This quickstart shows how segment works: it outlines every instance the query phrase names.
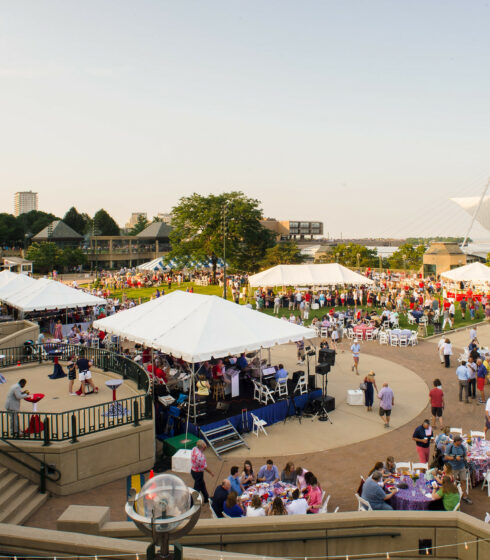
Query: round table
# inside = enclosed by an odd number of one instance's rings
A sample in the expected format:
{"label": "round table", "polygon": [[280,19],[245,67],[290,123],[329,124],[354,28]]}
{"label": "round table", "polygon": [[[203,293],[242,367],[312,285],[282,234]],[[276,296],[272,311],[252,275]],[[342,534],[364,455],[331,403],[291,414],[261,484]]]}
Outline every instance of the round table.
{"label": "round table", "polygon": [[428,510],[429,504],[432,500],[431,494],[433,490],[431,481],[426,481],[423,475],[416,480],[415,484],[410,476],[406,475],[401,475],[399,479],[396,479],[395,485],[402,483],[407,484],[408,488],[406,489],[399,489],[398,491],[389,501],[394,510]]}
{"label": "round table", "polygon": [[363,341],[364,340],[366,340],[366,333],[369,331],[373,331],[374,327],[370,324],[358,324],[353,327],[353,329],[354,333],[358,334],[362,334]]}
{"label": "round table", "polygon": [[28,427],[25,431],[26,434],[33,433],[40,433],[44,429],[44,425],[40,420],[39,414],[36,414],[37,410],[37,403],[46,395],[39,393],[35,393],[25,397],[25,401],[33,403],[33,414],[30,418]]}
{"label": "round table", "polygon": [[107,387],[112,390],[112,400],[116,402],[116,392],[118,388],[122,385],[123,381],[122,379],[111,379],[105,382]]}
{"label": "round table", "polygon": [[490,442],[479,438],[473,438],[472,445],[467,446],[467,459],[475,474],[475,480],[477,483],[483,480],[485,473],[490,469]]}
{"label": "round table", "polygon": [[278,482],[273,485],[263,482],[265,483],[258,483],[247,488],[241,495],[242,503],[245,508],[250,504],[252,498],[255,494],[260,497],[264,506],[268,505],[277,496],[281,497],[285,505],[286,505],[292,501],[292,492],[298,487],[289,483]]}

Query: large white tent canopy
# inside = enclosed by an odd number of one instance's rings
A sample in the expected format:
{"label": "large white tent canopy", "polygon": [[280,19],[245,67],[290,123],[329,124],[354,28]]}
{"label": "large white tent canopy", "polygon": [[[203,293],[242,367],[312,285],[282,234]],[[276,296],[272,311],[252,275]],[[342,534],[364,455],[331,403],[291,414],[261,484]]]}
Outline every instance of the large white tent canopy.
{"label": "large white tent canopy", "polygon": [[2,270],[0,273],[0,288],[4,286],[16,278],[18,275],[8,270]]}
{"label": "large white tent canopy", "polygon": [[315,330],[298,326],[217,297],[179,291],[175,291],[169,294],[95,322],[93,327],[161,351],[191,363],[267,348],[280,344],[317,337]]}
{"label": "large white tent canopy", "polygon": [[0,301],[7,301],[9,297],[13,296],[15,294],[24,290],[29,287],[36,285],[37,280],[24,274],[18,274],[9,272],[6,276],[7,271],[3,271],[0,275]]}
{"label": "large white tent canopy", "polygon": [[[18,275],[19,278],[10,282],[0,290],[0,300],[9,305],[23,312],[27,312],[58,309],[64,309],[80,307],[100,305],[106,303],[105,299],[94,296],[83,291],[72,288],[60,282],[47,279],[34,280],[24,275]],[[22,277],[29,280],[21,280]],[[18,286],[14,286],[18,282]]]}
{"label": "large white tent canopy", "polygon": [[304,286],[359,285],[372,285],[373,281],[337,263],[329,264],[310,264],[288,265],[279,265],[249,277],[249,285],[253,287]]}
{"label": "large white tent canopy", "polygon": [[164,264],[162,256],[158,258],[154,259],[151,261],[146,262],[138,266],[137,268],[141,270],[148,270],[153,271],[162,270],[166,270],[170,269]]}
{"label": "large white tent canopy", "polygon": [[470,282],[474,284],[479,284],[490,283],[490,267],[487,266],[479,262],[475,262],[470,264],[450,270],[441,274],[441,278],[455,282]]}

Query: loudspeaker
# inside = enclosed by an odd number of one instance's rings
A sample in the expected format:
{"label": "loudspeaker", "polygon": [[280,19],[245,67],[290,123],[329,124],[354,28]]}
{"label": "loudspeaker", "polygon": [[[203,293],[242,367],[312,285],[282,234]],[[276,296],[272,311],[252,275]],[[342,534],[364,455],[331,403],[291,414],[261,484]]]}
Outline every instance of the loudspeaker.
{"label": "loudspeaker", "polygon": [[309,390],[312,390],[316,389],[316,375],[309,375],[308,378],[308,386]]}
{"label": "loudspeaker", "polygon": [[216,410],[225,413],[227,412],[230,406],[230,403],[226,402],[217,402],[216,406]]}
{"label": "loudspeaker", "polygon": [[331,349],[323,348],[319,350],[319,362],[333,366],[335,365],[335,350]]}
{"label": "loudspeaker", "polygon": [[300,370],[293,372],[292,379],[293,384],[295,385],[298,381],[300,377],[304,374],[304,371]]}
{"label": "loudspeaker", "polygon": [[327,411],[327,412],[331,412],[335,410],[335,398],[331,396],[326,395],[324,398],[320,397],[314,400],[315,404],[316,408],[317,407],[321,406],[322,402],[324,404]]}
{"label": "loudspeaker", "polygon": [[326,363],[318,363],[315,369],[316,373],[321,375],[325,375],[329,373],[330,371],[330,364]]}

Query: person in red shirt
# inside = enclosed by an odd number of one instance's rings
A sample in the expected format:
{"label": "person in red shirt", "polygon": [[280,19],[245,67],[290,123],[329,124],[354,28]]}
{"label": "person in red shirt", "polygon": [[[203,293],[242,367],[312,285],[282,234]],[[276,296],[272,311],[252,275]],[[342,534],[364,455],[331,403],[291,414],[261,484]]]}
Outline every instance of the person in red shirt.
{"label": "person in red shirt", "polygon": [[439,420],[440,428],[442,429],[444,425],[442,415],[443,417],[444,401],[444,394],[441,386],[441,382],[438,378],[433,381],[433,389],[430,390],[429,394],[429,398],[431,403],[432,415],[432,426],[436,427],[437,419]]}

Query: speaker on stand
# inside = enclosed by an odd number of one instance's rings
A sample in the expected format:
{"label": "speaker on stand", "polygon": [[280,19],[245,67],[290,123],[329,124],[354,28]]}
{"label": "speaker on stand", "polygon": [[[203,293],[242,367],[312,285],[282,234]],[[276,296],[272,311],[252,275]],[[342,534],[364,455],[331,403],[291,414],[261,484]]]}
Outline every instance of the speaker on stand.
{"label": "speaker on stand", "polygon": [[319,362],[315,369],[317,374],[321,375],[322,383],[322,396],[319,404],[319,408],[313,418],[313,419],[317,417],[319,421],[328,421],[332,424],[333,423],[329,416],[327,409],[327,376],[331,369],[331,365],[327,363],[323,363]]}

